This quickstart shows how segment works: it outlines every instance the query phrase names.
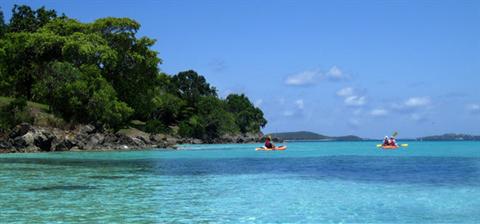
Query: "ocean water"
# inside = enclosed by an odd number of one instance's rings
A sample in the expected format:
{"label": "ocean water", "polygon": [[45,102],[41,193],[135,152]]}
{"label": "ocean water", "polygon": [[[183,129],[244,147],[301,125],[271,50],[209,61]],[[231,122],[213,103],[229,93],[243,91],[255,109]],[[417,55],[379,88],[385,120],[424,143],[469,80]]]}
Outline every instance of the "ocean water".
{"label": "ocean water", "polygon": [[173,151],[162,150],[121,152],[73,152],[0,155],[0,223],[40,223],[64,222],[87,223],[240,223],[480,223],[480,142],[409,142],[409,147],[396,150],[379,150],[375,146],[378,142],[291,142],[286,151],[254,151],[255,144],[209,145],[183,145],[181,150]]}

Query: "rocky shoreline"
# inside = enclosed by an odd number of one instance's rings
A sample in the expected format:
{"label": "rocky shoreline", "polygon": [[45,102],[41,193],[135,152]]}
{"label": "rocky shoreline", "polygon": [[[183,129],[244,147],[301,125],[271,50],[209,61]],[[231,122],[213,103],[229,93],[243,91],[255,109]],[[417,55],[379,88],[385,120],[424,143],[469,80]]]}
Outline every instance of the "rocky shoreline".
{"label": "rocky shoreline", "polygon": [[151,134],[132,128],[115,132],[115,133],[96,129],[93,125],[79,125],[71,130],[65,130],[57,128],[36,126],[26,123],[19,124],[9,133],[0,135],[0,153],[44,152],[63,151],[89,151],[130,150],[153,149],[177,149],[177,144],[202,144],[241,143],[250,143],[259,142],[258,135],[254,134],[236,135],[226,135],[219,138],[208,141],[203,141],[199,139],[181,138],[163,134]]}

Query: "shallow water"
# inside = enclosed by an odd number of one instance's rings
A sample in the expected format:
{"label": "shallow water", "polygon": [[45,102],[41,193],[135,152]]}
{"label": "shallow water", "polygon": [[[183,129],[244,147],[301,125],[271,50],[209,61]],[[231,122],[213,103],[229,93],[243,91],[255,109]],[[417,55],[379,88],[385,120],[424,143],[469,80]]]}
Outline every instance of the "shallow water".
{"label": "shallow water", "polygon": [[362,222],[375,223],[480,223],[480,142],[408,142],[410,147],[397,150],[380,150],[375,147],[376,142],[305,142],[301,143],[289,143],[286,151],[254,151],[255,145],[185,145],[178,151],[86,152],[74,152],[27,154],[0,154],[0,222],[125,222],[158,223],[162,222],[265,223],[279,222],[316,223]]}

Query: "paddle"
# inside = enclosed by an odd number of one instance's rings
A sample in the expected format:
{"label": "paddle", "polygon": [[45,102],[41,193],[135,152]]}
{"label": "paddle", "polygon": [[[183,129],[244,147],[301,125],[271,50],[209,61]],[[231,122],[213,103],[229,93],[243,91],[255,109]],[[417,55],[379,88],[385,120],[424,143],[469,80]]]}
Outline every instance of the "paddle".
{"label": "paddle", "polygon": [[392,137],[397,138],[395,137],[399,134],[398,133],[396,130],[392,135]]}

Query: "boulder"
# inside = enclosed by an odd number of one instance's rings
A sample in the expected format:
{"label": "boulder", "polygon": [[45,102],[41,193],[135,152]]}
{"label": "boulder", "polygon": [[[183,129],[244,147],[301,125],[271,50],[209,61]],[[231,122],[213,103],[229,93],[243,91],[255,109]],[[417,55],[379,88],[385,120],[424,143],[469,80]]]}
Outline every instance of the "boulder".
{"label": "boulder", "polygon": [[173,137],[169,136],[171,137],[167,137],[166,142],[167,145],[171,145],[172,146],[177,144],[181,142],[180,141],[178,138]]}
{"label": "boulder", "polygon": [[33,132],[34,130],[34,129],[31,124],[27,123],[22,123],[18,125],[11,131],[11,132],[9,136],[12,140],[13,139],[17,137],[25,135],[28,132]]}
{"label": "boulder", "polygon": [[34,140],[35,140],[33,132],[28,132],[24,134],[24,135],[16,137],[13,140],[13,146],[18,149],[23,148],[34,146]]}
{"label": "boulder", "polygon": [[194,144],[203,144],[203,141],[199,139],[192,139],[191,143]]}
{"label": "boulder", "polygon": [[163,142],[167,140],[167,136],[164,134],[154,134],[150,136],[150,140],[155,143]]}
{"label": "boulder", "polygon": [[43,151],[51,151],[52,149],[52,143],[55,138],[55,135],[49,131],[47,130],[42,130],[40,131],[35,131],[33,135],[34,139],[34,145]]}
{"label": "boulder", "polygon": [[123,136],[129,138],[135,142],[140,143],[139,141],[144,142],[142,143],[143,145],[147,144],[151,144],[150,135],[146,133],[135,128],[131,128],[127,129],[123,129],[119,130],[116,134],[120,137]]}
{"label": "boulder", "polygon": [[102,148],[105,138],[106,137],[102,134],[100,133],[97,133],[89,135],[85,145],[86,149],[95,149]]}
{"label": "boulder", "polygon": [[64,139],[57,142],[55,143],[53,147],[52,147],[54,151],[67,151],[71,149],[75,146],[76,146],[75,142],[70,139]]}
{"label": "boulder", "polygon": [[77,128],[77,132],[80,134],[85,135],[91,134],[95,132],[95,127],[93,125],[87,124],[89,125],[81,125],[81,126]]}
{"label": "boulder", "polygon": [[13,148],[12,144],[11,143],[8,139],[4,139],[0,140],[0,149],[9,149]]}
{"label": "boulder", "polygon": [[146,146],[145,142],[142,140],[138,138],[134,137],[132,137],[124,135],[119,135],[118,138],[118,144],[123,145],[130,146],[129,148],[133,147],[134,148],[141,148]]}

